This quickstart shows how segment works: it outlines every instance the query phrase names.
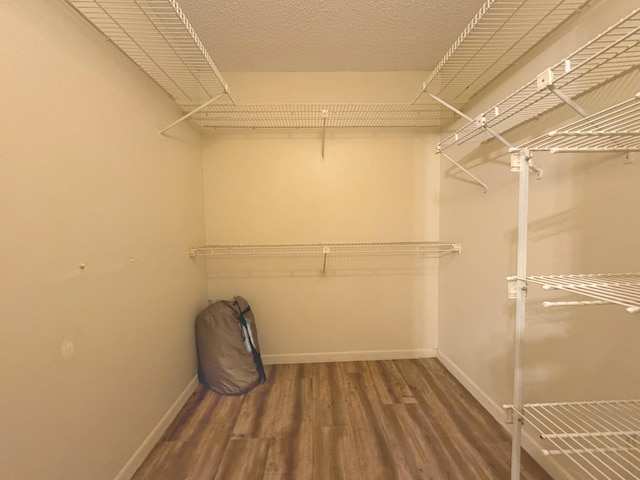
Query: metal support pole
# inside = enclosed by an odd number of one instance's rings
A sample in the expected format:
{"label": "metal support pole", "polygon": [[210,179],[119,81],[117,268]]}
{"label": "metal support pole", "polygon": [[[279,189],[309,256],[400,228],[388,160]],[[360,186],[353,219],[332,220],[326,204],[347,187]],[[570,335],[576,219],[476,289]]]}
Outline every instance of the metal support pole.
{"label": "metal support pole", "polygon": [[488,190],[488,188],[486,184],[464,167],[446,154],[442,152],[439,152],[442,156],[461,170],[473,179],[479,184],[483,187],[483,190],[485,194]]}
{"label": "metal support pole", "polygon": [[226,95],[226,92],[212,98],[200,106],[184,115],[180,118],[158,132],[162,135],[168,130],[185,120],[189,118],[193,115],[217,100],[222,96]]}
{"label": "metal support pole", "polygon": [[[521,158],[521,165],[519,171],[519,195],[518,228],[516,299],[516,315],[514,339],[514,390],[513,407],[519,412],[523,411],[522,389],[523,385],[522,350],[525,328],[525,315],[527,284],[526,280],[527,268],[528,205],[529,177],[530,171],[529,166],[531,158],[528,150],[520,150]],[[511,471],[511,480],[520,480],[522,427],[523,419],[516,413],[513,425]]]}

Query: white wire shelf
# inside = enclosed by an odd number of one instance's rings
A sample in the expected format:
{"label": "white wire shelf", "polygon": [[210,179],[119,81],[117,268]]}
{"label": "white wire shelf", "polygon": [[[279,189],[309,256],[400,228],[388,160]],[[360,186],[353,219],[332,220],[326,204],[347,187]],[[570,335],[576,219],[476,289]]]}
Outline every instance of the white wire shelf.
{"label": "white wire shelf", "polygon": [[571,152],[640,151],[640,92],[635,97],[631,99],[573,123],[560,130],[553,131],[523,144],[519,148],[526,148],[532,151],[548,151],[552,153]]}
{"label": "white wire shelf", "polygon": [[194,114],[193,118],[203,127],[250,128],[279,128],[386,127],[438,127],[444,118],[452,118],[452,115],[442,111],[438,104],[280,104],[276,105],[211,105]]}
{"label": "white wire shelf", "polygon": [[565,59],[559,62],[489,110],[444,139],[439,146],[441,151],[455,144],[462,144],[482,134],[489,128],[498,133],[502,133],[541,115],[563,102],[553,91],[561,91],[566,97],[574,98],[591,90],[616,77],[640,66],[640,9],[637,9]]}
{"label": "white wire shelf", "polygon": [[71,5],[166,91],[186,113],[210,99],[221,95],[220,103],[234,103],[228,86],[179,6],[176,0],[67,0]]}
{"label": "white wire shelf", "polygon": [[[236,105],[228,86],[178,4],[176,0],[66,0],[80,13],[174,98],[185,113],[196,112],[193,117],[199,125],[206,127],[248,128],[353,127],[438,127],[454,117],[430,99],[426,103],[414,104],[318,105],[306,104],[282,105]],[[524,0],[520,2],[505,0],[488,0],[423,85],[460,105],[464,102],[589,0]],[[217,104],[199,109],[212,98]]]}
{"label": "white wire shelf", "polygon": [[257,245],[218,245],[204,246],[190,249],[189,253],[191,257],[199,256],[214,257],[239,257],[262,256],[311,256],[334,255],[406,255],[438,257],[462,251],[460,244],[435,242],[391,242],[389,243],[338,243],[316,244],[279,244]]}
{"label": "white wire shelf", "polygon": [[[573,293],[594,299],[597,303],[614,304],[626,307],[627,312],[635,314],[640,313],[640,273],[624,273],[622,274],[588,274],[566,275],[536,276],[529,276],[525,279],[529,282],[541,285],[548,290],[560,290]],[[545,306],[558,306],[566,304],[576,305],[585,304],[594,304],[594,302],[545,302]]]}
{"label": "white wire shelf", "polygon": [[482,7],[422,85],[422,89],[415,99],[420,99],[423,92],[428,91],[457,107],[461,107],[480,90],[489,83],[537,43],[583,6],[588,0],[527,0],[516,2],[505,0],[487,0]]}
{"label": "white wire shelf", "polygon": [[618,401],[580,402],[525,404],[521,412],[510,406],[526,423],[531,425],[552,448],[542,450],[545,455],[565,455],[579,467],[583,474],[579,477],[599,480],[606,479],[616,479],[623,480],[640,479],[640,400],[624,400]]}

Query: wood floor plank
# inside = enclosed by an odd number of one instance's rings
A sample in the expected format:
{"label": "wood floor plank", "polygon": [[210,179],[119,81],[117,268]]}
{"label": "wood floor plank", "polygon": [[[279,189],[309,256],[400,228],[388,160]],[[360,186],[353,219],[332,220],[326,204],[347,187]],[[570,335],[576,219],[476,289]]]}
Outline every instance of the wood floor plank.
{"label": "wood floor plank", "polygon": [[433,434],[429,426],[415,421],[415,415],[422,411],[415,405],[401,405],[388,405],[384,407],[387,411],[391,420],[389,429],[392,441],[397,443],[405,458],[411,477],[427,480],[437,480],[446,478],[448,472],[455,476],[456,467],[449,462],[445,462],[441,459],[446,458],[446,452],[441,448],[442,442],[432,442]]}
{"label": "wood floor plank", "polygon": [[269,449],[263,480],[313,480],[314,436],[314,428],[310,422],[307,422],[301,426],[297,436],[288,438],[277,438],[272,440]]}
{"label": "wood floor plank", "polygon": [[259,480],[263,478],[266,464],[269,447],[271,440],[264,438],[233,438],[229,441],[219,468],[215,477],[210,477],[216,480]]}
{"label": "wood floor plank", "polygon": [[196,427],[201,423],[200,420],[205,411],[207,411],[216,400],[216,398],[207,394],[207,390],[201,383],[189,398],[183,407],[162,436],[160,441],[179,441],[191,435]]}
{"label": "wood floor plank", "polygon": [[163,442],[156,445],[152,451],[134,475],[133,480],[154,480],[160,478],[183,478],[186,470],[185,461],[187,456],[183,454],[183,449],[184,445],[180,442]]}
{"label": "wood floor plank", "polygon": [[313,423],[314,408],[313,385],[311,379],[301,378],[284,378],[279,387],[279,396],[278,407],[275,413],[272,432],[272,438],[285,438],[298,436],[300,428],[306,423]]}
{"label": "wood floor plank", "polygon": [[389,480],[397,478],[396,471],[396,464],[399,459],[394,457],[384,423],[378,410],[378,403],[376,394],[368,380],[368,373],[364,371],[361,373],[351,374],[344,380],[349,402],[349,412],[358,456],[358,460],[363,477],[368,480]]}
{"label": "wood floor plank", "polygon": [[[469,424],[471,432],[476,434],[483,443],[492,442],[500,442],[508,439],[508,435],[504,429],[495,429],[495,419],[488,413],[462,384],[436,359],[420,359],[418,363],[422,366],[422,371],[429,377],[432,388],[441,400],[442,405],[456,413],[455,418],[459,424],[464,423]],[[461,405],[465,410],[450,408],[455,405]]]}
{"label": "wood floor plank", "polygon": [[[223,396],[199,387],[134,476],[134,480],[414,480],[505,480],[509,478],[510,436],[436,359],[267,366],[268,382],[241,396]],[[549,476],[524,452],[522,459],[522,480],[550,480]]]}
{"label": "wood floor plank", "polygon": [[274,422],[279,405],[282,384],[279,373],[283,370],[272,366],[265,366],[268,380],[267,382],[255,388],[243,396],[244,400],[238,419],[233,430],[234,437],[245,438],[272,438]]}
{"label": "wood floor plank", "polygon": [[[202,408],[205,412],[196,433],[191,436],[188,441],[181,442],[169,441],[161,441],[154,449],[135,474],[132,480],[155,479],[168,479],[179,478],[185,480],[211,479],[217,470],[226,448],[228,439],[230,439],[243,402],[243,397],[221,396],[212,392],[207,392],[207,397],[216,397],[213,403],[203,402]],[[181,475],[171,476],[167,473],[176,470],[180,471]],[[178,430],[174,435],[182,436]],[[192,422],[184,422],[188,426]],[[170,450],[174,447],[180,450]],[[178,458],[180,465],[176,465]]]}
{"label": "wood floor plank", "polygon": [[441,363],[434,359],[423,359],[418,361],[420,375],[425,384],[422,389],[429,394],[428,399],[420,393],[415,396],[422,408],[430,411],[429,419],[439,435],[450,435],[454,441],[447,448],[448,456],[455,456],[455,462],[464,461],[462,467],[465,471],[464,476],[473,475],[479,479],[509,478],[509,463],[496,458],[495,443],[507,439],[506,433],[450,373],[441,369]]}
{"label": "wood floor plank", "polygon": [[[358,462],[353,460],[357,457],[353,434],[351,428],[347,426],[323,426],[314,428],[314,443],[313,480],[360,480],[363,478],[359,469]],[[372,477],[363,477],[367,480]]]}
{"label": "wood floor plank", "polygon": [[337,363],[317,363],[312,365],[311,373],[313,393],[313,422],[314,426],[330,426],[349,425],[350,419],[349,420],[348,406],[344,386],[344,378],[340,368]]}
{"label": "wood floor plank", "polygon": [[[279,405],[274,421],[273,434],[274,439],[269,450],[265,472],[264,480],[275,480],[290,479],[311,480],[313,463],[313,392],[311,378],[303,378],[297,375],[289,375],[285,374],[281,376],[282,384]],[[293,370],[289,366],[283,366],[286,373]]]}
{"label": "wood floor plank", "polygon": [[386,405],[404,403],[416,403],[416,400],[411,391],[397,367],[393,361],[388,361],[364,362],[375,386],[379,398],[382,404]]}
{"label": "wood floor plank", "polygon": [[[199,385],[194,393],[176,417],[162,437],[161,441],[188,441],[193,438],[200,438],[203,434],[208,425],[207,418],[215,412],[218,404],[222,397],[213,393],[207,389],[203,385]],[[243,399],[239,399],[236,403],[240,404]]]}

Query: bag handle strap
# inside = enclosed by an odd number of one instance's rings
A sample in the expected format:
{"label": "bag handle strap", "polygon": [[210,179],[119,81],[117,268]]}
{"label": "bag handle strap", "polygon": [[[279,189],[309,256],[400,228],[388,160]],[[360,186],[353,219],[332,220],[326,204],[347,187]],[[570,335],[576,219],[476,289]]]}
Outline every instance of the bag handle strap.
{"label": "bag handle strap", "polygon": [[[258,384],[264,383],[267,379],[266,374],[260,353],[257,349],[253,341],[252,335],[248,335],[251,348],[251,352],[258,372],[259,377]],[[238,307],[239,313],[237,317],[242,326],[248,333],[249,327],[246,320],[244,316],[246,314],[252,309],[248,306],[242,311],[237,300],[234,300],[233,304]]]}

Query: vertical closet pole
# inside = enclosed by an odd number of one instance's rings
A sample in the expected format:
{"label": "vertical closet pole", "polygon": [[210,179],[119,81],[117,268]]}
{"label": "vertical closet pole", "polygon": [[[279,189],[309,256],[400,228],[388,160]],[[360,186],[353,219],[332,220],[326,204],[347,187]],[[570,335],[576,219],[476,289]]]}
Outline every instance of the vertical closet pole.
{"label": "vertical closet pole", "polygon": [[[527,288],[526,276],[527,272],[527,265],[528,206],[530,163],[530,155],[528,150],[519,150],[520,159],[519,178],[518,240],[517,261],[517,279],[516,316],[514,340],[514,386],[513,405],[516,412],[522,412],[523,405],[522,394],[523,380],[522,357],[522,343],[524,338],[525,322],[525,308]],[[521,451],[521,439],[523,419],[517,414],[513,426],[511,472],[511,480],[520,480]]]}

